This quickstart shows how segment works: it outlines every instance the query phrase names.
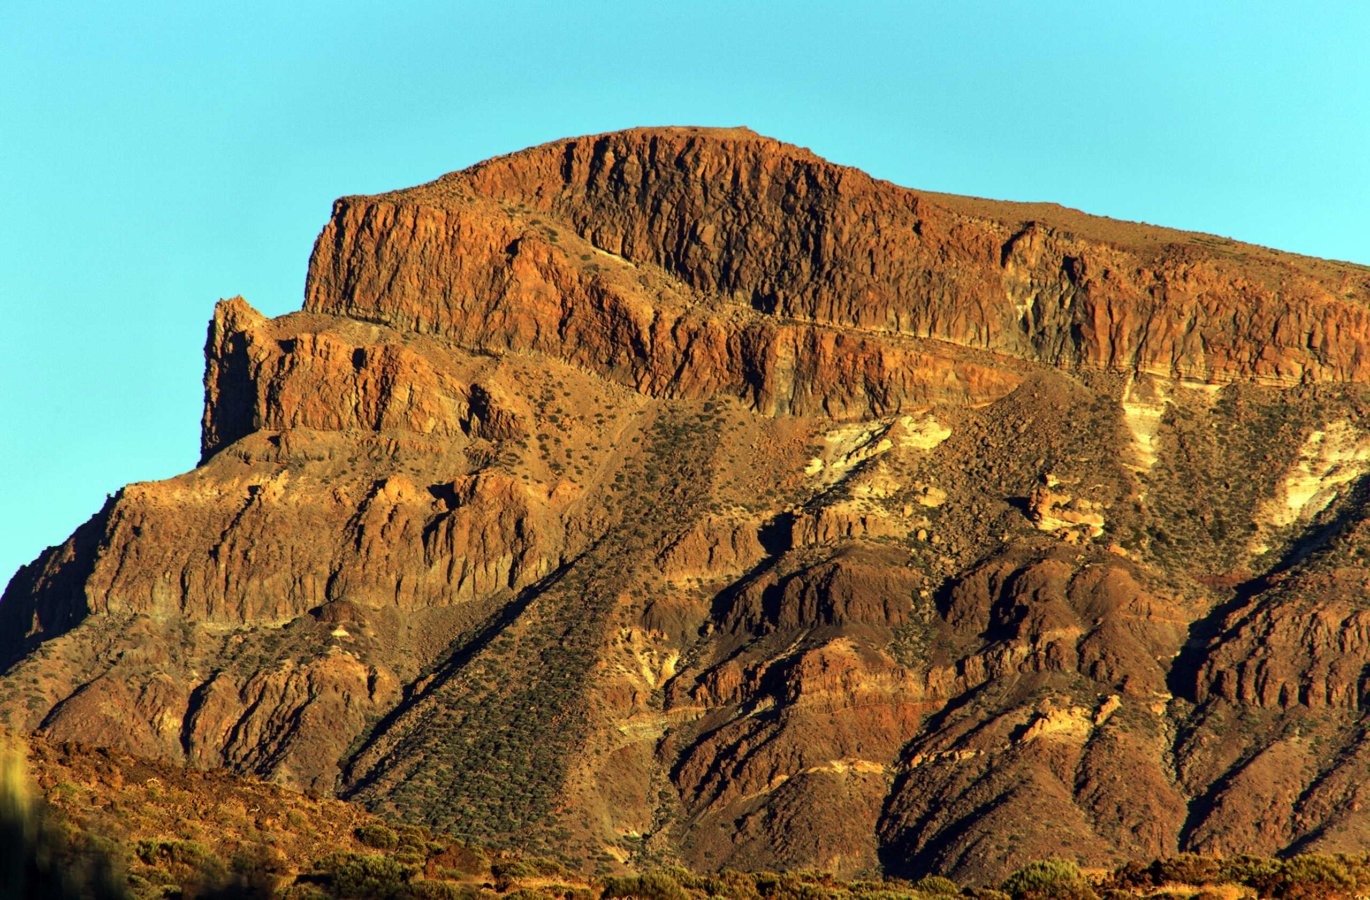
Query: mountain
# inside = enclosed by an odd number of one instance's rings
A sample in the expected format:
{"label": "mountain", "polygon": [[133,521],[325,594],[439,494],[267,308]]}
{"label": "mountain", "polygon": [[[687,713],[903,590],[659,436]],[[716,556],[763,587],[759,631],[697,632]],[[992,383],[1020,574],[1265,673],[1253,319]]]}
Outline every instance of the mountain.
{"label": "mountain", "polygon": [[18,572],[0,600],[0,712],[10,728],[204,769],[226,768],[477,841],[584,863],[944,874],[995,881],[1027,860],[1060,855],[1098,866],[1189,852],[1226,854],[1359,851],[1370,838],[1370,747],[1362,721],[1370,689],[1370,527],[1364,511],[1370,458],[1370,269],[1038,205],[908,191],[743,129],[659,128],[560,141],[492,160],[409,190],[339,200],[312,253],[303,311],[268,320],[239,298],[219,302],[208,332],[201,464],[175,479],[127,486],[67,540]]}

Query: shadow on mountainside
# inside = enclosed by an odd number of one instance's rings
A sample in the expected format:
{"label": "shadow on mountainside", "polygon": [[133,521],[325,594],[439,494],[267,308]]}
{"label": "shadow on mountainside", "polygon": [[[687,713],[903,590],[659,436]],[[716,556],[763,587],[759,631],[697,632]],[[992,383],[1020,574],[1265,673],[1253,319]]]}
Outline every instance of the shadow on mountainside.
{"label": "shadow on mountainside", "polygon": [[1362,476],[1335,514],[1327,521],[1314,525],[1289,545],[1276,564],[1264,573],[1236,586],[1231,597],[1213,608],[1209,613],[1191,624],[1186,642],[1172,664],[1167,677],[1167,688],[1174,697],[1196,703],[1198,673],[1213,643],[1225,634],[1224,626],[1233,614],[1251,604],[1254,599],[1273,587],[1296,567],[1336,539],[1347,526],[1360,519],[1370,498],[1370,476]]}
{"label": "shadow on mountainside", "polygon": [[359,741],[355,750],[341,762],[344,788],[338,794],[342,799],[351,799],[374,783],[382,767],[373,764],[365,773],[358,773],[355,768],[362,757],[376,746],[412,710],[426,698],[456,676],[479,654],[518,619],[535,599],[558,583],[591,552],[592,548],[563,564],[540,580],[518,592],[512,600],[501,607],[473,631],[458,637],[433,667],[429,679],[420,679],[421,688],[409,687],[400,703],[377,722],[373,728]]}
{"label": "shadow on mountainside", "polygon": [[14,574],[0,599],[0,672],[6,671],[40,644],[69,631],[86,618],[90,611],[85,594],[85,586],[92,575],[118,494],[108,498],[100,510],[78,528],[63,544],[49,548]]}

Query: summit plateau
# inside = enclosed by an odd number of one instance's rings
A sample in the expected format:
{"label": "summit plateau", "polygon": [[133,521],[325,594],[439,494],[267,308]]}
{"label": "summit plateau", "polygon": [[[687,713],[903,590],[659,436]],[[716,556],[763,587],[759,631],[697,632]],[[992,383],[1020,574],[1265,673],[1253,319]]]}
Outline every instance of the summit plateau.
{"label": "summit plateau", "polygon": [[968,879],[997,879],[1026,860],[1063,855],[1096,866],[1186,852],[1222,854],[1362,850],[1370,843],[1370,269],[1036,204],[998,202],[907,190],[743,129],[655,128],[563,140],[500,157],[404,191],[339,199],[313,250],[302,311],[268,320],[240,297],[219,302],[208,331],[200,464],[174,479],[126,486],[68,539],[16,573],[0,602],[0,714],[12,729],[201,769],[228,769],[489,844],[603,864],[827,870],[846,876],[937,871]]}

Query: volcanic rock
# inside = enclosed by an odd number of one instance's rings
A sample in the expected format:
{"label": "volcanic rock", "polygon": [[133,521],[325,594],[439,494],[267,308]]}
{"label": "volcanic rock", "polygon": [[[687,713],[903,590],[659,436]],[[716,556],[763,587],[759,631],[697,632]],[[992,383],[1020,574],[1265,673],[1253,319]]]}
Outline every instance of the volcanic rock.
{"label": "volcanic rock", "polygon": [[1363,477],[1370,468],[1370,270],[1036,204],[1002,203],[906,190],[742,129],[660,128],[552,142],[391,194],[339,199],[313,251],[302,312],[267,320],[240,298],[220,302],[208,330],[201,462],[183,476],[125,487],[70,538],[16,573],[0,602],[0,714],[11,727],[206,769],[229,768],[479,840],[604,865],[830,869],[843,875],[939,872],[993,881],[1030,858],[1068,855],[1093,866],[1183,852],[1359,851],[1370,834],[1364,671],[1370,659]]}

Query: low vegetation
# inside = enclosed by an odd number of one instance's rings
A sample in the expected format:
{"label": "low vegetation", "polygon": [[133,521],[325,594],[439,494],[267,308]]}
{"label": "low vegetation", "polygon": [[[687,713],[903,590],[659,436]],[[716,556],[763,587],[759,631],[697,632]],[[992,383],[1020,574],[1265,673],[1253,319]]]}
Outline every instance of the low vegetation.
{"label": "low vegetation", "polygon": [[1288,858],[1180,856],[1086,872],[1067,859],[1031,861],[997,885],[962,885],[936,874],[916,880],[842,880],[820,872],[691,872],[678,866],[592,877],[559,861],[473,845],[422,828],[386,822],[340,801],[317,800],[244,779],[154,765],[106,751],[11,742],[0,753],[0,894],[8,898],[94,898],[98,900],[273,898],[279,900],[472,900],[487,898],[567,900],[701,900],[720,897],[729,900],[931,900],[956,896],[994,900],[1104,900],[1133,897],[1220,900],[1252,898],[1347,900],[1370,892],[1370,854],[1299,855]]}

